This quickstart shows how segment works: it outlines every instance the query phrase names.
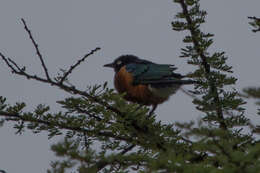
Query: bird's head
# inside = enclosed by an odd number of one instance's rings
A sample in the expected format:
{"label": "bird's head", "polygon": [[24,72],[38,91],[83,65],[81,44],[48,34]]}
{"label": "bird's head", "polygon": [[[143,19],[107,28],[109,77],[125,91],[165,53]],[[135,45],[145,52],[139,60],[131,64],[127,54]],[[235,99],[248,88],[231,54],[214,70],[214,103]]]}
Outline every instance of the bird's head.
{"label": "bird's head", "polygon": [[106,64],[105,63],[104,67],[109,67],[114,69],[116,73],[117,72],[121,69],[120,68],[128,64],[133,63],[146,63],[144,62],[148,63],[149,61],[142,60],[137,57],[133,55],[123,55],[115,59],[112,63]]}

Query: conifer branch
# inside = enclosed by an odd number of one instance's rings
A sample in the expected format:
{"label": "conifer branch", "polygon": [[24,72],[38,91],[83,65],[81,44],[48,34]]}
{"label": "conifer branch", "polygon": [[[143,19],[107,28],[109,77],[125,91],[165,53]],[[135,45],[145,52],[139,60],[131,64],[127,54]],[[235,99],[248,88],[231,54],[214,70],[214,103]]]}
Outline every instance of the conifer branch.
{"label": "conifer branch", "polygon": [[252,20],[254,21],[249,22],[250,25],[254,28],[256,28],[251,30],[254,32],[259,32],[260,30],[260,18],[258,18],[254,16],[252,17],[247,17]]}
{"label": "conifer branch", "polygon": [[105,137],[109,137],[113,138],[117,140],[122,140],[131,143],[133,139],[120,136],[118,136],[110,132],[103,131],[98,132],[79,127],[75,126],[70,126],[67,124],[61,123],[57,121],[58,122],[54,122],[46,121],[41,119],[33,118],[32,117],[28,118],[17,113],[11,113],[3,111],[0,111],[0,116],[4,116],[8,118],[9,121],[15,121],[20,120],[24,122],[37,123],[45,125],[52,127],[57,127],[61,129],[67,130],[71,130],[76,132],[90,135],[94,134],[99,135]]}
{"label": "conifer branch", "polygon": [[187,26],[191,34],[192,41],[194,45],[196,51],[199,55],[202,61],[202,66],[203,64],[206,74],[207,80],[209,81],[210,85],[211,91],[214,95],[214,100],[218,117],[220,120],[220,127],[224,129],[227,129],[227,126],[224,121],[223,111],[221,106],[217,87],[216,86],[214,81],[215,80],[210,77],[210,73],[211,71],[209,63],[207,61],[207,57],[204,53],[204,51],[199,47],[201,47],[198,40],[197,41],[198,36],[198,32],[197,32],[192,20],[189,14],[187,4],[186,6],[185,0],[179,0],[179,2],[182,8],[183,12],[184,15],[187,22]]}

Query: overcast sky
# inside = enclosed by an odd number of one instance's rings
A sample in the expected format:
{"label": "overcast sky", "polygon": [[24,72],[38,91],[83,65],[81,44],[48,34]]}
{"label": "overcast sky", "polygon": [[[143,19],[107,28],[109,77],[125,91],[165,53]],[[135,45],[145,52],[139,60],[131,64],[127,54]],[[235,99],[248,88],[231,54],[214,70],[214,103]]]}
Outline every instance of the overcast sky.
{"label": "overcast sky", "polygon": [[[52,77],[57,74],[58,69],[68,67],[89,51],[97,47],[101,47],[101,51],[88,58],[87,63],[82,64],[71,76],[71,81],[83,89],[87,85],[109,81],[109,87],[113,87],[113,70],[102,67],[104,63],[109,63],[121,54],[132,54],[159,63],[168,63],[175,64],[178,68],[178,72],[184,74],[189,72],[192,68],[186,64],[186,60],[178,58],[181,49],[184,45],[182,41],[183,33],[172,31],[171,22],[180,7],[170,0],[75,0],[1,0],[0,7],[0,19],[1,23],[0,34],[0,51],[15,60],[21,65],[26,65],[29,72],[44,75],[36,56],[35,51],[19,18],[25,19],[39,45]],[[215,34],[214,43],[209,51],[225,51],[229,58],[228,63],[234,67],[234,76],[239,78],[236,88],[240,90],[247,86],[259,86],[260,60],[259,55],[260,35],[251,32],[248,22],[247,16],[260,16],[260,0],[217,0],[213,1],[201,0],[201,6],[208,11],[207,23],[203,27],[204,31]],[[50,145],[62,138],[47,139],[46,133],[35,135],[28,131],[22,135],[14,135],[15,131],[10,125],[5,125],[0,131],[0,169],[4,169],[9,173],[27,173],[46,172],[50,161],[57,159],[50,150]],[[29,104],[27,110],[32,110],[39,103],[51,105],[53,111],[58,111],[59,107],[55,102],[65,97],[65,93],[49,86],[35,81],[29,81],[22,77],[12,75],[6,66],[0,61],[1,95],[7,97],[10,104],[19,101],[24,101]],[[166,123],[195,120],[202,115],[195,109],[191,98],[179,91],[176,95],[172,96],[170,100],[159,107],[156,111],[158,115],[157,119]],[[254,122],[259,124],[260,120],[254,114],[256,109],[252,101],[246,105],[248,115]]]}

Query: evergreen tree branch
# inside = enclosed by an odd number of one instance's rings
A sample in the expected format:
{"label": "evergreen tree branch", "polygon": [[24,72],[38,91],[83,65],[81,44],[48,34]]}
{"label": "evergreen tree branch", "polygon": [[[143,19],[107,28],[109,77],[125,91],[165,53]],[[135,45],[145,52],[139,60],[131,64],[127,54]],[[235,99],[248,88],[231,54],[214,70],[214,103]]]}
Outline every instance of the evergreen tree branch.
{"label": "evergreen tree branch", "polygon": [[[125,148],[120,154],[124,154],[131,150],[138,143],[141,147],[145,144],[139,141],[135,141],[132,136],[131,136],[116,134],[112,132],[104,130],[88,130],[87,128],[83,128],[79,126],[72,125],[62,121],[58,120],[54,120],[50,121],[37,118],[30,116],[25,115],[27,114],[9,113],[11,112],[0,111],[0,116],[8,117],[4,120],[11,121],[12,121],[16,122],[20,120],[23,125],[25,121],[26,122],[33,123],[37,123],[38,125],[37,126],[41,125],[39,124],[45,125],[48,127],[43,129],[48,130],[56,128],[60,130],[70,130],[74,132],[72,133],[78,132],[76,133],[81,133],[85,135],[96,137],[106,137],[114,139],[114,140],[123,141],[132,145],[129,145],[131,146]],[[17,130],[21,131],[21,128]],[[131,144],[132,143],[136,143],[135,144]]]}
{"label": "evergreen tree branch", "polygon": [[202,61],[202,66],[203,64],[206,74],[207,80],[209,81],[211,89],[211,93],[212,92],[214,96],[214,100],[217,114],[220,120],[220,127],[223,129],[227,129],[227,125],[225,124],[222,107],[221,106],[219,97],[218,90],[213,79],[210,76],[211,71],[209,63],[207,61],[207,57],[204,53],[204,51],[200,48],[201,46],[199,43],[198,39],[197,41],[198,36],[198,32],[196,29],[193,21],[189,14],[187,5],[186,4],[185,0],[180,0],[178,1],[182,7],[183,13],[187,22],[187,26],[191,34],[192,41],[194,45],[196,51],[199,55]]}
{"label": "evergreen tree branch", "polygon": [[110,169],[109,173],[110,172],[116,169],[121,170],[128,169],[132,166],[140,165],[140,166],[144,165],[141,163],[147,161],[147,159],[146,155],[142,155],[140,156],[138,152],[133,152],[128,154],[124,153],[113,153],[109,154],[105,152],[97,152],[99,153],[94,152],[90,149],[87,149],[86,152],[81,152],[78,150],[79,144],[78,142],[67,138],[65,138],[64,142],[60,142],[57,144],[52,145],[51,149],[55,152],[57,156],[67,157],[71,160],[75,160],[80,162],[81,164],[79,171],[80,173],[83,172],[98,172],[105,168],[106,170]]}
{"label": "evergreen tree branch", "polygon": [[250,25],[254,28],[256,28],[251,30],[254,32],[259,32],[260,30],[260,18],[258,18],[254,16],[252,17],[247,17],[253,21],[249,22]]}
{"label": "evergreen tree branch", "polygon": [[130,145],[123,150],[120,154],[122,154],[122,155],[132,150],[136,145],[134,144],[132,144]]}
{"label": "evergreen tree branch", "polygon": [[189,25],[187,25],[192,37],[192,40],[194,44],[194,46],[197,52],[200,56],[202,60],[202,65],[203,65],[206,72],[208,75],[210,72],[210,66],[207,62],[207,58],[203,51],[203,50],[200,49],[200,45],[198,39],[197,41],[198,36],[197,38],[197,33],[195,28],[193,24],[193,22],[189,14],[187,4],[186,6],[185,0],[181,0],[179,1],[183,10],[183,14],[185,15],[185,18],[188,24]]}
{"label": "evergreen tree branch", "polygon": [[91,136],[94,134],[99,135],[97,136],[109,137],[113,138],[117,140],[122,140],[130,143],[134,141],[130,138],[128,138],[116,135],[111,132],[107,132],[103,131],[97,132],[94,130],[87,130],[87,129],[75,126],[69,126],[68,124],[62,123],[58,121],[52,121],[52,122],[39,119],[30,117],[30,118],[19,114],[17,113],[13,113],[2,111],[0,111],[0,116],[3,116],[8,118],[7,120],[11,121],[15,121],[20,120],[24,122],[37,123],[49,126],[50,127],[58,127],[59,129],[70,130],[81,133],[90,135]]}
{"label": "evergreen tree branch", "polygon": [[233,160],[233,159],[230,154],[231,153],[228,153],[226,149],[220,144],[219,144],[218,140],[217,140],[213,138],[213,141],[214,143],[221,151],[228,159],[229,162],[237,166],[238,168],[240,165],[240,163]]}

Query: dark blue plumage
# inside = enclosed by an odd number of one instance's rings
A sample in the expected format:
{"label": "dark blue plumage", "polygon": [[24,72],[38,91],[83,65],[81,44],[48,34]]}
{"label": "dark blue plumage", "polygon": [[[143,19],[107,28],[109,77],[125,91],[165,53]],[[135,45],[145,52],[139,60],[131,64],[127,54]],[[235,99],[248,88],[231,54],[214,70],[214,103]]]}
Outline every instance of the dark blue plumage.
{"label": "dark blue plumage", "polygon": [[152,63],[146,64],[142,64],[132,63],[126,65],[126,70],[132,74],[134,78],[133,84],[135,85],[142,84],[148,84],[160,86],[160,85],[165,86],[173,84],[180,84],[184,81],[179,80],[184,77],[183,76],[177,73],[172,72],[177,69],[171,65],[165,65]]}
{"label": "dark blue plumage", "polygon": [[172,85],[192,84],[195,81],[189,80],[180,80],[185,77],[178,73],[173,72],[177,69],[174,65],[164,64],[157,64],[152,62],[146,61],[142,61],[140,58],[137,62],[133,62],[125,65],[127,71],[131,73],[132,74],[134,78],[133,85],[144,84],[149,84],[153,87],[169,87]]}

